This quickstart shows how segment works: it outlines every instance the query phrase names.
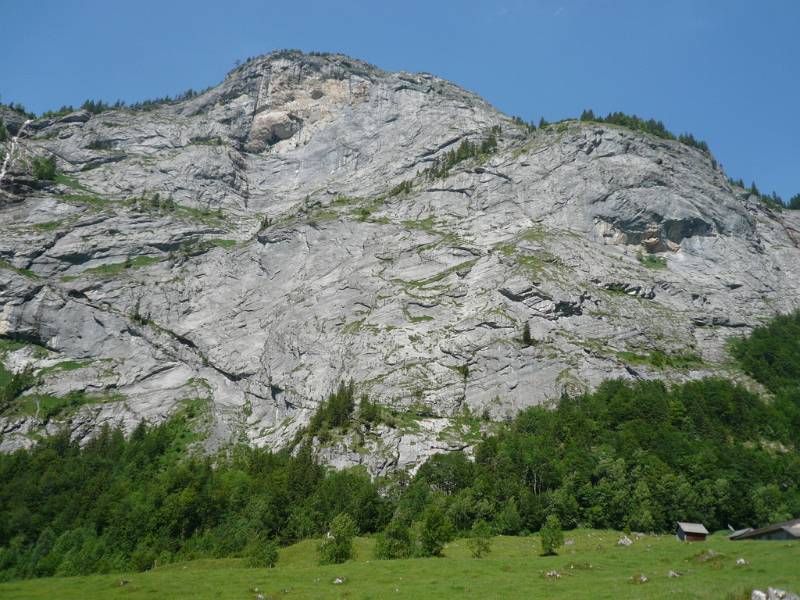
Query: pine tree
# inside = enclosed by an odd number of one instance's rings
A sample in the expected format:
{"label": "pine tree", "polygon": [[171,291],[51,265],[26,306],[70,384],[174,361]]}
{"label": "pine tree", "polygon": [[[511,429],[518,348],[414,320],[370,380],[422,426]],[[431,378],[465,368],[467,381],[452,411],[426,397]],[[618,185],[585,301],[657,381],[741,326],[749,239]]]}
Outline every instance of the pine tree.
{"label": "pine tree", "polygon": [[526,321],[523,328],[522,338],[522,342],[524,346],[531,346],[533,342],[531,335],[530,328],[528,322]]}
{"label": "pine tree", "polygon": [[378,423],[380,420],[380,409],[377,403],[369,400],[368,396],[365,393],[360,399],[358,415],[361,421],[368,425]]}
{"label": "pine tree", "polygon": [[52,155],[48,157],[35,157],[32,162],[34,177],[38,180],[46,180],[51,181],[55,179],[56,171],[56,161],[55,156]]}

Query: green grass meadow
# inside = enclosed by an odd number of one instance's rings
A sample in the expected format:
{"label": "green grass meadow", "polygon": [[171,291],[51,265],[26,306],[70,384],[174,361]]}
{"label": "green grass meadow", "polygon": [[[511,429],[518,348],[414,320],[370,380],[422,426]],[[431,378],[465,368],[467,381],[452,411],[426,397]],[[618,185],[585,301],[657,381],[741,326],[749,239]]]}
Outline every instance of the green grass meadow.
{"label": "green grass meadow", "polygon": [[[310,540],[282,549],[278,566],[272,569],[246,568],[240,559],[204,560],[169,565],[141,573],[15,581],[0,585],[0,598],[80,600],[125,598],[130,599],[293,599],[343,598],[362,599],[406,598],[423,599],[464,598],[539,598],[590,599],[650,598],[749,599],[752,588],[776,587],[797,592],[800,588],[800,542],[730,541],[722,534],[711,536],[707,542],[690,544],[680,542],[672,535],[646,536],[627,547],[617,545],[619,532],[580,530],[565,533],[565,538],[574,542],[561,548],[557,556],[539,556],[539,537],[495,537],[489,557],[472,559],[465,539],[448,544],[444,557],[383,561],[372,559],[373,539],[359,537],[356,541],[357,559],[341,565],[317,566],[316,541]],[[719,554],[709,560],[704,553],[711,550]],[[744,558],[749,564],[738,567],[737,558]],[[561,575],[557,578],[546,576],[553,569]],[[681,577],[667,577],[670,571],[679,572]],[[641,574],[648,579],[643,583],[636,581]],[[334,584],[336,578],[344,578],[344,583]]]}

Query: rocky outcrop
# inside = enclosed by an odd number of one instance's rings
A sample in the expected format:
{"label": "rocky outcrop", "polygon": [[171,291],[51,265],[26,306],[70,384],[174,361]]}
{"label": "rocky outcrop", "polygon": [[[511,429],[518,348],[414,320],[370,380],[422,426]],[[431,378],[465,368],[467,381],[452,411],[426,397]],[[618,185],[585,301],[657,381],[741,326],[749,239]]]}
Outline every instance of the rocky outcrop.
{"label": "rocky outcrop", "polygon": [[[209,447],[234,439],[278,447],[289,443],[330,390],[347,378],[398,418],[363,440],[337,439],[318,452],[334,465],[363,464],[373,473],[412,466],[433,452],[468,451],[475,429],[509,418],[520,409],[591,388],[609,377],[657,377],[680,380],[726,371],[724,337],[745,332],[764,317],[798,306],[800,251],[790,232],[800,230],[795,214],[770,212],[740,189],[731,187],[709,156],[676,142],[604,124],[564,122],[530,134],[479,98],[428,74],[390,73],[348,57],[283,52],[249,61],[201,96],[146,111],[118,110],[33,122],[21,137],[0,193],[0,336],[39,345],[2,350],[5,364],[42,370],[40,385],[29,393],[63,396],[73,390],[106,395],[103,403],[86,402],[47,418],[13,407],[0,416],[0,449],[13,449],[66,422],[82,437],[103,423],[121,423],[130,431],[141,418],[156,422],[190,405],[203,412]],[[495,151],[455,163],[443,177],[432,179],[423,172],[465,139],[480,144],[492,131],[499,141]],[[697,355],[694,366],[680,371],[626,364],[629,356],[656,352]],[[30,178],[30,158],[54,154],[62,176],[49,185]],[[65,361],[81,362],[74,370],[47,368]],[[521,343],[523,324],[528,323],[533,344]]]}
{"label": "rocky outcrop", "polygon": [[0,106],[0,119],[6,128],[9,134],[13,135],[17,135],[17,134],[27,118],[24,114],[15,110],[12,110],[4,106]]}

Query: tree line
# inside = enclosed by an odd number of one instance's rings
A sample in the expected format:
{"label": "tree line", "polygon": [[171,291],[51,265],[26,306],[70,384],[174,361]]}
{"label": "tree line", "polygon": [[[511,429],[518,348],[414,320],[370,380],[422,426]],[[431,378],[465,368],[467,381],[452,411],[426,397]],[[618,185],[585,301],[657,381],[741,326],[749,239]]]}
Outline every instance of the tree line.
{"label": "tree line", "polygon": [[21,103],[0,104],[0,105],[19,113],[31,119],[42,118],[58,118],[79,110],[85,110],[95,115],[112,110],[119,110],[124,109],[138,111],[146,111],[155,109],[162,105],[190,99],[200,95],[212,88],[211,87],[198,91],[190,88],[173,96],[168,95],[129,103],[123,100],[119,99],[114,102],[108,102],[101,100],[87,99],[77,108],[73,105],[63,105],[59,108],[45,111],[40,115],[30,112]]}
{"label": "tree line", "polygon": [[82,103],[78,109],[71,105],[63,105],[59,109],[46,111],[39,116],[42,118],[57,118],[78,110],[85,110],[93,114],[98,114],[112,110],[116,110],[125,109],[137,111],[146,111],[155,109],[162,105],[181,101],[193,98],[203,93],[209,89],[198,91],[190,88],[183,92],[172,96],[159,97],[130,103],[123,100],[118,100],[112,103],[101,100],[88,99]]}
{"label": "tree line", "polygon": [[668,130],[662,121],[651,119],[643,119],[635,115],[629,115],[619,111],[610,113],[604,117],[597,115],[590,109],[585,109],[580,116],[580,121],[589,121],[607,123],[622,126],[630,129],[642,131],[661,138],[675,140],[698,149],[707,154],[711,154],[708,145],[705,141],[696,139],[692,134],[688,133],[681,134],[677,136]]}
{"label": "tree line", "polygon": [[[711,157],[710,149],[707,143],[694,137],[692,133],[684,133],[677,136],[667,129],[663,122],[655,119],[642,119],[635,115],[629,115],[619,111],[610,113],[604,117],[595,114],[593,110],[587,109],[581,113],[580,120],[613,124],[635,130],[643,131],[661,138],[675,140],[686,145],[696,148]],[[800,210],[800,193],[794,195],[789,201],[785,201],[774,191],[770,194],[762,193],[753,181],[748,189],[742,179],[737,180],[729,179],[730,183],[747,190],[768,206],[777,209],[787,208],[793,210]],[[514,121],[524,125],[522,120],[518,118]],[[712,158],[713,164],[716,168],[716,161]]]}

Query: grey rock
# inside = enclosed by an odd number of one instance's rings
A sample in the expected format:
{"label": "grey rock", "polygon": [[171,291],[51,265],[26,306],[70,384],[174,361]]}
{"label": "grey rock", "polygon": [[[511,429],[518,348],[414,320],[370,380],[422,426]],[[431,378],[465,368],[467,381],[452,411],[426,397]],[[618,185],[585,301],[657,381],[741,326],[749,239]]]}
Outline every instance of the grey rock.
{"label": "grey rock", "polygon": [[[48,350],[45,358],[17,351],[0,358],[17,369],[79,359],[89,366],[49,374],[34,392],[62,395],[75,390],[122,397],[60,416],[78,437],[90,436],[103,423],[120,424],[130,432],[142,418],[155,423],[201,399],[210,449],[234,439],[277,448],[290,444],[326,394],[347,378],[397,416],[396,422],[317,446],[320,457],[338,467],[362,465],[374,474],[414,467],[435,452],[471,452],[475,433],[463,423],[479,421],[486,431],[525,408],[591,389],[607,378],[662,378],[676,382],[729,372],[724,345],[728,335],[743,335],[766,317],[798,307],[800,214],[772,212],[728,182],[707,155],[677,142],[602,124],[569,122],[528,134],[480,98],[432,75],[388,72],[344,56],[282,52],[255,59],[232,71],[220,85],[194,98],[145,111],[119,110],[30,123],[0,187],[0,335],[37,342]],[[498,151],[486,159],[460,162],[443,179],[429,180],[420,173],[465,138],[479,143],[494,126],[500,128]],[[11,412],[0,416],[0,450],[29,445],[35,433],[55,430],[59,424]],[[655,352],[696,354],[703,360],[689,370],[626,364],[626,355]],[[67,182],[40,187],[26,171],[29,157],[54,154]],[[526,348],[519,342],[526,321],[535,344]],[[411,182],[411,191],[390,193],[401,182]]]}
{"label": "grey rock", "polygon": [[85,110],[77,110],[79,111],[72,112],[58,119],[57,123],[84,123],[90,120],[92,114]]}
{"label": "grey rock", "polygon": [[769,587],[766,592],[759,590],[753,590],[751,594],[751,600],[800,600],[800,596],[796,594],[780,589]]}
{"label": "grey rock", "polygon": [[27,119],[26,116],[16,111],[8,109],[9,108],[0,105],[0,119],[4,124],[8,132],[12,135],[17,135],[21,127]]}
{"label": "grey rock", "polygon": [[545,573],[545,577],[555,579],[561,578],[561,574],[557,571],[555,570],[550,570]]}

